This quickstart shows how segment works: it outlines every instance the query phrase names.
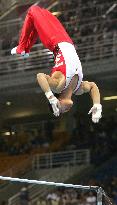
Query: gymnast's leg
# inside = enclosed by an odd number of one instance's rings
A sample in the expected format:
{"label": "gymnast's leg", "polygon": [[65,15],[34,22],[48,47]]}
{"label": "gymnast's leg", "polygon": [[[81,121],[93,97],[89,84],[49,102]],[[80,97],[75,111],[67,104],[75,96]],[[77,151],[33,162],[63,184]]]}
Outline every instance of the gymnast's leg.
{"label": "gymnast's leg", "polygon": [[29,53],[31,48],[34,44],[36,41],[38,37],[38,34],[34,26],[33,19],[31,13],[31,8],[29,9],[24,22],[21,32],[18,46],[14,48],[11,50],[11,54],[22,54]]}

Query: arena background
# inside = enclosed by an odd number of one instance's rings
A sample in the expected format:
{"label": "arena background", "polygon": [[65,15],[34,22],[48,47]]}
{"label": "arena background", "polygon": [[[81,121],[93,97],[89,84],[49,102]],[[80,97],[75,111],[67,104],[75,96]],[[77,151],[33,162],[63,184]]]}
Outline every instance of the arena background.
{"label": "arena background", "polygon": [[[34,0],[19,0],[1,0],[0,3],[0,175],[7,176],[34,179],[41,179],[51,181],[87,185],[98,185],[103,187],[108,194],[113,200],[113,204],[117,204],[117,2],[113,0],[42,0],[38,1]],[[58,118],[54,118],[50,112],[47,105],[47,101],[36,81],[36,75],[39,71],[48,73],[53,65],[53,57],[52,53],[43,47],[39,40],[35,44],[28,59],[23,59],[19,57],[10,56],[10,50],[17,45],[19,34],[27,9],[34,3],[48,9],[60,19],[73,40],[77,51],[82,63],[84,75],[84,79],[91,81],[95,81],[99,86],[101,94],[101,101],[103,108],[103,116],[99,123],[95,125],[87,114],[92,104],[89,96],[73,97],[75,102],[71,111]],[[75,189],[51,189],[47,186],[40,186],[0,181],[0,200],[1,204],[10,204],[14,205],[27,204],[62,205],[71,204],[77,205],[81,204],[96,205],[96,195],[92,192],[79,191]]]}

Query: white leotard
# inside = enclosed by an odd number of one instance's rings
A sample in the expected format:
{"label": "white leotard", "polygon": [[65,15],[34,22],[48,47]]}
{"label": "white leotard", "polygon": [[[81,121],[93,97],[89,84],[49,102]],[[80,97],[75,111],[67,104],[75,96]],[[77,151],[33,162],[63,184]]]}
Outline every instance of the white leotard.
{"label": "white leotard", "polygon": [[71,44],[66,42],[63,42],[58,44],[59,47],[62,52],[62,54],[64,58],[66,66],[66,84],[64,88],[65,89],[67,88],[71,81],[74,75],[78,74],[78,83],[74,91],[74,95],[75,93],[78,89],[79,88],[83,78],[82,67],[81,63],[75,49],[74,45]]}

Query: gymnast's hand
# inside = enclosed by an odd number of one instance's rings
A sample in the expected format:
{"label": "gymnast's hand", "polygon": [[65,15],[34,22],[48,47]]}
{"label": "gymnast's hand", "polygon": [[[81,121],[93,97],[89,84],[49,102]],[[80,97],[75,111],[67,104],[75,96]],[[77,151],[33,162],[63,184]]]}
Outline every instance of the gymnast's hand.
{"label": "gymnast's hand", "polygon": [[98,123],[100,119],[102,116],[101,112],[102,114],[102,105],[100,104],[94,104],[92,108],[90,110],[88,114],[91,114],[92,112],[92,120],[94,123]]}
{"label": "gymnast's hand", "polygon": [[59,111],[60,104],[58,99],[53,95],[54,96],[52,96],[48,99],[50,104],[51,104],[53,111],[53,113],[57,118],[60,114],[60,109]]}

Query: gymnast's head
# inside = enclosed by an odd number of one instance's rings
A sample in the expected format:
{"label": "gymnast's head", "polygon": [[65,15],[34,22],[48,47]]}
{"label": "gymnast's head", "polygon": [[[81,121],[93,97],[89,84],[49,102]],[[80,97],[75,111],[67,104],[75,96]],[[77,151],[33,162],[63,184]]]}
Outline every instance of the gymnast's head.
{"label": "gymnast's head", "polygon": [[[60,114],[66,113],[67,112],[71,109],[73,105],[73,101],[72,100],[68,98],[64,98],[61,94],[54,94],[54,96],[59,100],[58,104],[59,102],[58,106],[60,111]],[[49,103],[49,109],[51,112],[52,114],[53,112],[53,111],[51,106]]]}
{"label": "gymnast's head", "polygon": [[73,101],[69,99],[59,99],[60,107],[59,105],[60,114],[65,113],[69,111],[71,110],[69,109],[71,109],[73,105]]}

